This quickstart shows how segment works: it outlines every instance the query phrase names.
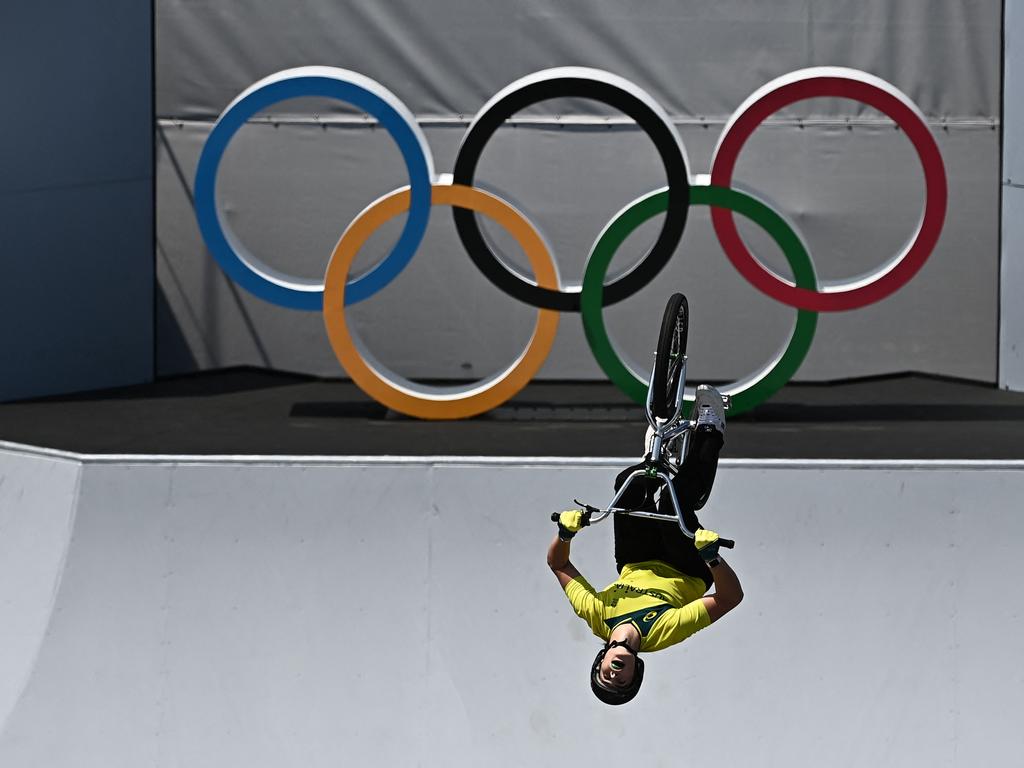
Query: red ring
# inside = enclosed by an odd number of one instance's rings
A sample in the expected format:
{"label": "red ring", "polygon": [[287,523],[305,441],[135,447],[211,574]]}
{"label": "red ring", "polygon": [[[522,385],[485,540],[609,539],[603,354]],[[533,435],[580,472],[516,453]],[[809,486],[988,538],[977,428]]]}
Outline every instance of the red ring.
{"label": "red ring", "polygon": [[735,113],[724,130],[712,160],[711,185],[730,188],[734,166],[740,151],[752,132],[769,116],[794,102],[817,97],[835,97],[852,99],[874,107],[894,120],[912,142],[922,165],[925,177],[925,204],[922,218],[913,240],[893,262],[877,271],[866,285],[860,279],[819,291],[797,287],[784,281],[763,266],[749,251],[738,233],[732,210],[715,206],[711,211],[712,222],[723,249],[734,266],[755,288],[780,302],[795,308],[820,312],[850,310],[881,300],[897,290],[912,278],[923,265],[936,245],[944,223],[947,201],[947,183],[942,157],[922,115],[908,98],[888,82],[855,70],[831,67],[821,67],[794,72],[768,83],[752,95]]}

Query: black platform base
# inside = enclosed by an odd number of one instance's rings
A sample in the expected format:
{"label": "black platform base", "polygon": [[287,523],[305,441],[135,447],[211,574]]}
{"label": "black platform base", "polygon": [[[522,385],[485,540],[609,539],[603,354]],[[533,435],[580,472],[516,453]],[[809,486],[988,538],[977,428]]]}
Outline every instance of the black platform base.
{"label": "black platform base", "polygon": [[[507,404],[483,416],[461,422],[422,422],[398,415],[371,401],[351,383],[253,369],[235,369],[163,380],[151,385],[0,405],[0,439],[84,453],[334,455],[639,456],[646,424],[642,410],[607,383],[533,383]],[[1003,392],[991,386],[918,375],[903,375],[831,384],[792,384],[754,411],[729,420],[723,458],[988,459],[1024,459],[1024,394]]]}

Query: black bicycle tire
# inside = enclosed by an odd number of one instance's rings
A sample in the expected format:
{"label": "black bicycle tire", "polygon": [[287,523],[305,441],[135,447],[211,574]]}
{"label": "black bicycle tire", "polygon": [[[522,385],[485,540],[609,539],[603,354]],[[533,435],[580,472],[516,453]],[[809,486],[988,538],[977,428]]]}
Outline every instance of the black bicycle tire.
{"label": "black bicycle tire", "polygon": [[[674,293],[669,299],[665,307],[658,339],[652,383],[651,404],[653,415],[658,418],[668,418],[675,410],[675,393],[678,383],[686,350],[688,333],[688,302],[682,293]],[[673,342],[677,342],[677,349],[673,349]]]}

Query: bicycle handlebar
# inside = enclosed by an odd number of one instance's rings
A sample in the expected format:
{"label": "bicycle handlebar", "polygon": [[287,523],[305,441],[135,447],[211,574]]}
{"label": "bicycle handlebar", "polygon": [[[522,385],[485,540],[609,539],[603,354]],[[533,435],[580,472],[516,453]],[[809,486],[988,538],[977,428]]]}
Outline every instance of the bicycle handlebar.
{"label": "bicycle handlebar", "polygon": [[[719,544],[721,548],[733,549],[735,546],[735,540],[719,537]],[[603,511],[589,505],[583,504],[582,505],[586,510],[586,521],[583,525],[589,525],[589,516],[595,512]],[[552,522],[558,522],[560,518],[560,513],[556,512],[552,512],[550,518]]]}

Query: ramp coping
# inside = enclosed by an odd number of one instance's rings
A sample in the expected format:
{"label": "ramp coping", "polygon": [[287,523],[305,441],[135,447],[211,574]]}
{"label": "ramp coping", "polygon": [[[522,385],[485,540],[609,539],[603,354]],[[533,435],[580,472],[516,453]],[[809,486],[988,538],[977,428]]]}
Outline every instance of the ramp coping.
{"label": "ramp coping", "polygon": [[[246,455],[132,454],[86,454],[22,444],[0,440],[0,451],[77,462],[81,464],[162,465],[250,465],[254,466],[313,465],[395,465],[583,467],[618,467],[636,462],[637,457],[494,456],[450,455],[403,456],[395,455]],[[956,459],[807,459],[766,458],[724,458],[719,462],[721,467],[777,469],[832,469],[1009,470],[1024,469],[1024,460]]]}

